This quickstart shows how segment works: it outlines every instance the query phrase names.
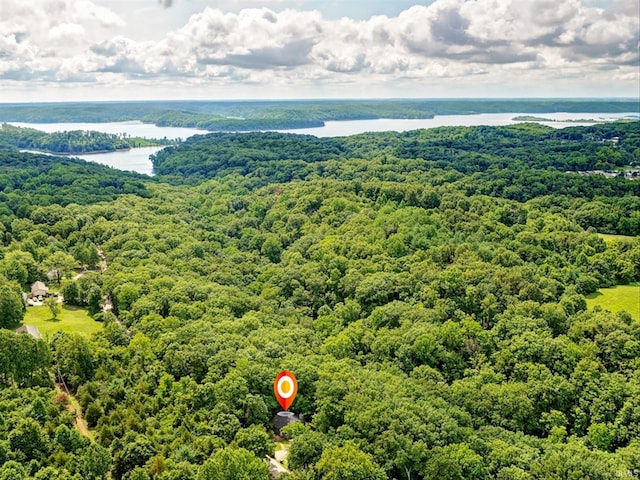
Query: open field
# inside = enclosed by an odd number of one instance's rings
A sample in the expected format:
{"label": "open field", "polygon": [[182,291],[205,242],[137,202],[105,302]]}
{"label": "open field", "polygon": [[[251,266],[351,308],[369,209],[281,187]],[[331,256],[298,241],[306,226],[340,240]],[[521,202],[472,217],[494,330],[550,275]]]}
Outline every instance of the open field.
{"label": "open field", "polygon": [[640,321],[640,284],[637,283],[629,285],[622,285],[610,288],[603,288],[594,293],[587,296],[587,305],[590,309],[597,305],[612,312],[616,312],[625,310],[631,314],[634,319]]}
{"label": "open field", "polygon": [[43,338],[47,338],[57,331],[63,331],[71,333],[77,333],[87,337],[103,328],[102,324],[94,320],[90,317],[85,309],[65,305],[61,305],[61,310],[56,319],[53,319],[49,308],[45,306],[38,306],[28,307],[25,316],[23,323],[34,325],[39,329]]}

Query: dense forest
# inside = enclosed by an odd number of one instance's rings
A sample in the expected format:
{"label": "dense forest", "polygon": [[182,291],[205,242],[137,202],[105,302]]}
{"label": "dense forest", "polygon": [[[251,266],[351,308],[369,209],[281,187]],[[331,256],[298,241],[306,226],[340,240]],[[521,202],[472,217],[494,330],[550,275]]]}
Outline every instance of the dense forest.
{"label": "dense forest", "polygon": [[[282,368],[296,373],[299,393],[291,409],[306,420],[283,428],[290,472],[279,477],[294,480],[438,479],[515,480],[627,478],[640,473],[640,322],[630,313],[586,308],[585,296],[598,288],[640,281],[640,181],[573,173],[594,168],[622,169],[640,162],[640,123],[616,123],[556,130],[530,124],[501,127],[448,128],[325,139],[272,133],[198,135],[153,157],[157,176],[150,178],[76,160],[0,150],[0,323],[0,385],[0,479],[112,479],[143,480],[269,479],[265,456],[274,454],[272,418],[280,409],[273,395],[272,381]],[[86,308],[105,329],[91,337],[60,332],[39,341],[13,332],[25,315],[20,293],[53,269],[64,274],[60,288],[67,302]],[[72,280],[73,270],[90,262],[91,251],[98,246],[108,259],[109,269]],[[68,386],[90,429],[88,437],[76,428],[71,397],[54,386],[54,378]],[[101,312],[101,299],[108,298],[114,309]],[[625,235],[606,242],[601,233]]]}
{"label": "dense forest", "polygon": [[438,115],[493,113],[526,113],[535,114],[559,112],[614,113],[639,112],[638,100],[631,99],[606,100],[516,99],[467,99],[463,100],[445,99],[391,99],[387,100],[315,100],[263,101],[172,101],[12,104],[0,104],[0,121],[11,122],[109,122],[138,120],[162,126],[189,127],[212,131],[244,131],[306,128],[322,126],[326,121],[339,120],[357,120],[386,118],[405,119],[431,118]]}
{"label": "dense forest", "polygon": [[165,139],[150,139],[135,137],[130,137],[124,134],[111,134],[100,132],[79,130],[48,133],[30,128],[18,127],[5,123],[0,126],[0,148],[8,148],[12,147],[20,149],[33,150],[58,154],[76,154],[106,152],[110,152],[148,146],[167,145],[175,142]]}
{"label": "dense forest", "polygon": [[[242,135],[223,133],[192,137],[181,145],[164,149],[152,157],[155,172],[170,180],[191,183],[235,174],[240,175],[254,187],[271,183],[323,178],[354,182],[355,188],[374,185],[374,194],[365,187],[365,194],[374,199],[389,184],[388,199],[422,208],[429,205],[415,189],[433,182],[434,171],[443,176],[441,183],[456,181],[466,196],[479,194],[521,201],[550,196],[572,205],[581,212],[579,222],[585,228],[594,227],[603,233],[640,235],[639,205],[635,199],[640,196],[640,182],[631,182],[624,178],[606,179],[602,177],[571,176],[564,173],[603,169],[619,169],[640,163],[640,136],[637,122],[615,122],[591,127],[575,127],[559,130],[534,124],[523,124],[501,127],[447,127],[399,133],[393,132],[363,134],[340,138],[324,138],[276,133],[249,133]],[[607,208],[588,208],[584,202],[595,198]],[[414,191],[412,198],[406,197],[410,182]],[[403,188],[396,187],[398,183],[405,183]]]}

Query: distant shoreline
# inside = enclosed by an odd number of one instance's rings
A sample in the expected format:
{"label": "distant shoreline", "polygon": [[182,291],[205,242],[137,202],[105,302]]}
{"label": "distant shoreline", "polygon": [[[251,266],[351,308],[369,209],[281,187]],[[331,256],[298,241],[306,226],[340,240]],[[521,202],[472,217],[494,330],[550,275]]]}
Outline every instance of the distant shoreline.
{"label": "distant shoreline", "polygon": [[185,127],[208,131],[292,130],[321,127],[328,121],[350,121],[384,119],[432,119],[437,116],[491,114],[515,112],[538,116],[562,112],[587,114],[635,112],[640,113],[640,105],[637,98],[601,98],[581,99],[553,98],[517,99],[484,98],[443,99],[341,99],[239,100],[173,100],[106,102],[26,103],[0,103],[0,121],[38,123],[103,123],[136,121],[161,127]]}

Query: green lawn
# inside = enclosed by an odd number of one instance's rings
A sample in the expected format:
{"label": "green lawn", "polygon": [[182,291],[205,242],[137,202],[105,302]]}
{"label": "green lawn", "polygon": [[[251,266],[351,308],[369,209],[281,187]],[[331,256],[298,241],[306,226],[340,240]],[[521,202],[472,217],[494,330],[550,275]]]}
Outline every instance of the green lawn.
{"label": "green lawn", "polygon": [[28,306],[23,324],[28,324],[35,325],[40,331],[43,338],[47,338],[57,331],[63,331],[73,333],[77,333],[84,336],[89,336],[103,328],[102,323],[95,321],[90,317],[85,309],[65,305],[61,305],[61,310],[56,319],[54,320],[48,307],[44,306]]}
{"label": "green lawn", "polygon": [[610,288],[603,288],[594,293],[587,296],[587,305],[590,309],[597,305],[612,312],[617,312],[621,310],[625,310],[631,314],[634,319],[640,321],[640,284],[636,283],[629,285],[622,285]]}
{"label": "green lawn", "polygon": [[638,238],[638,237],[622,235],[604,234],[597,234],[604,239],[604,241],[608,243],[616,241],[622,241],[626,240],[630,241]]}

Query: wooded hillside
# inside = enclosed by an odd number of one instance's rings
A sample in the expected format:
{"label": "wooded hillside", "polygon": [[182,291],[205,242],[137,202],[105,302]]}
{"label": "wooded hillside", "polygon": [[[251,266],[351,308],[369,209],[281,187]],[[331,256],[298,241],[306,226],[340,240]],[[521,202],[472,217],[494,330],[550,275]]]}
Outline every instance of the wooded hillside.
{"label": "wooded hillside", "polygon": [[[640,125],[636,122],[555,130],[529,124],[359,135],[332,139],[269,133],[200,135],[154,156],[157,177],[152,179],[73,160],[0,151],[0,305],[14,305],[22,288],[46,275],[52,257],[65,254],[80,265],[87,248],[99,245],[110,265],[103,274],[61,284],[83,303],[98,290],[113,302],[113,312],[94,314],[106,328],[90,339],[62,332],[44,340],[13,342],[14,332],[0,329],[0,345],[12,345],[11,355],[0,347],[0,479],[212,479],[268,479],[265,456],[273,453],[271,418],[280,410],[273,395],[273,379],[282,368],[296,373],[299,393],[291,409],[309,421],[287,427],[289,479],[494,479],[507,480],[581,478],[608,480],[640,472],[640,324],[628,314],[587,309],[584,295],[603,287],[640,281],[640,181],[564,172],[597,168],[622,168],[640,161]],[[64,398],[52,386],[58,372],[77,398],[94,438],[84,438],[75,429]],[[16,373],[15,360],[29,357],[28,366]],[[606,243],[599,233],[625,235]],[[19,323],[11,316],[3,326],[13,328]]]}

